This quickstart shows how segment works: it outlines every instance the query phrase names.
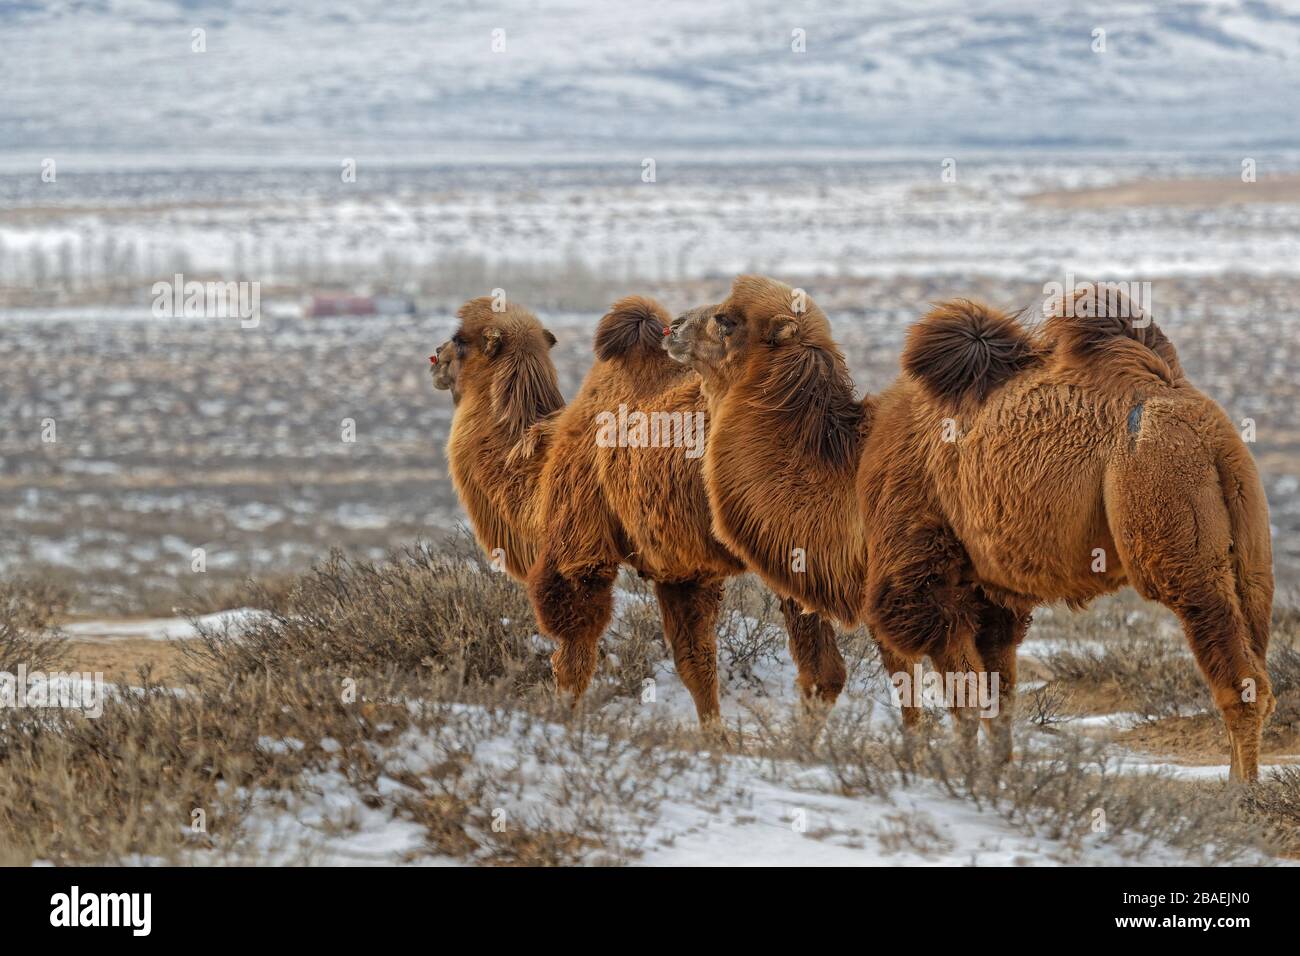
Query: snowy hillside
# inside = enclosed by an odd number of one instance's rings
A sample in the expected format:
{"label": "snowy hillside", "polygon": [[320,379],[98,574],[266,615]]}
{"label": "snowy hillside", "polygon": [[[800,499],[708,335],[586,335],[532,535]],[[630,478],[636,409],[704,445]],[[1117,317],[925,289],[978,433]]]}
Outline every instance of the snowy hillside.
{"label": "snowy hillside", "polygon": [[[85,3],[0,3],[0,152],[47,155],[51,149],[221,156],[275,151],[289,153],[476,156],[526,142],[535,150],[641,155],[647,147],[834,147],[1068,145],[1192,148],[1293,145],[1297,140],[1290,103],[1300,77],[1300,10],[1277,2],[1045,3],[1032,0],[971,4],[955,0],[876,0],[846,8],[781,0],[608,4],[597,0],[410,3],[362,0],[345,5],[289,0],[270,6],[252,1],[93,0]],[[206,51],[192,53],[193,31],[202,29]],[[792,52],[796,31],[803,31],[807,52]],[[1094,52],[1096,30],[1105,30],[1105,52]]]}

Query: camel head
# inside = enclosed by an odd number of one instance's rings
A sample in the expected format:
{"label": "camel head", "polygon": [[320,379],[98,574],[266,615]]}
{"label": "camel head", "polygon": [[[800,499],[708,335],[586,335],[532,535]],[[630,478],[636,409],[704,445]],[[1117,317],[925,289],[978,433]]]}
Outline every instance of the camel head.
{"label": "camel head", "polygon": [[664,331],[662,346],[672,359],[696,369],[715,366],[723,360],[725,353],[721,346],[722,336],[715,334],[706,334],[709,325],[718,311],[719,305],[706,305],[685,312],[676,317]]}
{"label": "camel head", "polygon": [[487,296],[469,300],[457,312],[460,324],[450,339],[441,344],[431,357],[431,371],[434,387],[440,390],[451,390],[457,402],[468,384],[476,383],[487,387],[501,366],[518,364],[518,359],[525,355],[544,357],[557,340],[525,307],[509,303],[499,311],[493,311],[493,299]]}
{"label": "camel head", "polygon": [[451,390],[454,403],[458,403],[460,399],[460,392],[457,386],[457,379],[459,371],[459,362],[457,356],[457,349],[453,341],[449,339],[440,345],[431,357],[431,374],[434,387],[439,390]]}
{"label": "camel head", "polygon": [[826,317],[804,292],[767,277],[742,274],[734,280],[730,296],[719,305],[696,308],[677,317],[671,324],[662,345],[672,358],[690,366],[707,380],[726,381],[753,359],[772,355],[775,351],[805,344],[821,348],[833,346]]}
{"label": "camel head", "polygon": [[456,404],[469,395],[483,400],[494,410],[496,419],[512,433],[521,433],[528,425],[562,405],[555,368],[548,352],[557,340],[528,309],[513,303],[505,304],[486,296],[469,300],[456,312],[460,323],[453,335],[433,354],[431,372],[435,388],[451,391]]}

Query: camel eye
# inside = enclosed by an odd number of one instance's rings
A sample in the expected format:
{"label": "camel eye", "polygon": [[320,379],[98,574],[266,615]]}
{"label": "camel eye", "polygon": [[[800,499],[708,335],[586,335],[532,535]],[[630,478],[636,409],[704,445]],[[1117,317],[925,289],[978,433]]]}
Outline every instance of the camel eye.
{"label": "camel eye", "polygon": [[713,316],[715,322],[718,326],[721,333],[725,335],[730,333],[734,327],[735,323],[724,313],[718,313]]}

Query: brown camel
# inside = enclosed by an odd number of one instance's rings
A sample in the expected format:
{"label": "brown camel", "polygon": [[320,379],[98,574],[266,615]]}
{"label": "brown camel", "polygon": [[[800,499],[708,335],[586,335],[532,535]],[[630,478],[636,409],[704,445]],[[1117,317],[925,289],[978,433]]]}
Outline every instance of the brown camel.
{"label": "brown camel", "polygon": [[523,582],[534,560],[541,531],[540,475],[549,449],[555,414],[564,406],[549,350],[556,340],[527,309],[512,303],[495,313],[490,296],[468,300],[457,313],[460,324],[453,337],[438,348],[432,368],[434,387],[451,391],[455,407],[447,452],[453,482],[472,524],[477,541],[496,565]]}
{"label": "brown camel", "polygon": [[[694,700],[702,724],[719,719],[715,625],[726,579],[745,570],[744,565],[714,538],[701,472],[706,426],[699,376],[668,358],[659,346],[671,317],[654,301],[634,296],[619,300],[599,323],[595,339],[596,360],[580,390],[556,421],[542,478],[546,527],[538,558],[529,575],[529,589],[541,629],[559,643],[552,660],[558,686],[579,700],[595,671],[598,642],[612,615],[614,577],[623,564],[653,582],[677,671]],[[805,701],[830,705],[841,691],[847,674],[829,623],[786,600],[781,603]]]}
{"label": "brown camel", "polygon": [[[924,655],[947,675],[997,674],[1000,703],[992,725],[1003,759],[1010,759],[1016,652],[1035,606],[1061,600],[1074,608],[1126,584],[1174,611],[1226,721],[1234,779],[1255,780],[1262,724],[1275,705],[1265,668],[1272,595],[1271,552],[1265,499],[1253,462],[1223,411],[1186,381],[1170,342],[1148,318],[1091,286],[1058,305],[1040,332],[1031,333],[1002,313],[967,301],[942,304],[912,329],[903,357],[904,375],[879,398],[858,402],[824,314],[801,294],[774,280],[742,275],[720,307],[677,319],[665,347],[703,374],[713,430],[704,464],[716,533],[779,593],[849,624],[866,621],[882,646],[886,667],[896,675]],[[974,708],[955,708],[963,733],[975,731]],[[807,548],[806,571],[792,574],[789,553]],[[905,706],[903,718],[911,724],[919,712]]]}
{"label": "brown camel", "polygon": [[[611,617],[613,582],[621,563],[653,579],[667,637],[684,683],[695,698],[702,722],[718,715],[715,624],[725,579],[743,567],[710,537],[699,459],[685,457],[691,448],[604,448],[597,444],[596,411],[606,398],[658,411],[699,412],[698,377],[664,357],[658,344],[670,316],[656,303],[634,297],[620,301],[602,321],[595,341],[599,360],[578,398],[586,412],[558,416],[563,405],[549,353],[554,337],[523,307],[512,304],[498,313],[486,297],[464,303],[457,332],[432,355],[434,387],[451,391],[456,407],[447,449],[453,481],[482,548],[517,580],[525,579],[548,532],[547,562],[536,572],[546,600],[536,602],[542,629],[560,642],[553,659],[558,686],[579,698],[595,668],[595,646]],[[787,600],[781,603],[804,694],[831,703],[844,684],[845,672],[830,625]],[[693,382],[695,399],[683,401],[677,391]],[[667,420],[685,440],[686,419]],[[704,433],[690,434],[695,449],[702,452]]]}

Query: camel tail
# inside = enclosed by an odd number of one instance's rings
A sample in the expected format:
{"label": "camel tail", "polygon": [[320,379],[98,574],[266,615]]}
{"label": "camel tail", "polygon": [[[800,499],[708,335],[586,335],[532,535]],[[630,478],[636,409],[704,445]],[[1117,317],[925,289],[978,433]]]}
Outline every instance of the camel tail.
{"label": "camel tail", "polygon": [[607,360],[631,354],[657,354],[661,351],[664,331],[671,324],[671,317],[665,308],[653,299],[640,296],[627,296],[617,301],[599,322],[594,343],[595,353],[600,360]]}
{"label": "camel tail", "polygon": [[1231,556],[1238,597],[1251,635],[1252,645],[1262,665],[1266,654],[1270,628],[1274,587],[1271,547],[1271,535],[1266,497],[1254,463],[1243,443],[1229,426],[1225,426],[1226,437],[1220,447],[1217,464],[1221,489],[1228,514],[1232,537]]}
{"label": "camel tail", "polygon": [[1040,361],[1040,355],[1030,334],[1011,316],[979,303],[960,299],[939,304],[910,329],[902,358],[903,368],[933,396],[942,401],[956,403],[968,398],[983,401],[993,389]]}

